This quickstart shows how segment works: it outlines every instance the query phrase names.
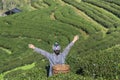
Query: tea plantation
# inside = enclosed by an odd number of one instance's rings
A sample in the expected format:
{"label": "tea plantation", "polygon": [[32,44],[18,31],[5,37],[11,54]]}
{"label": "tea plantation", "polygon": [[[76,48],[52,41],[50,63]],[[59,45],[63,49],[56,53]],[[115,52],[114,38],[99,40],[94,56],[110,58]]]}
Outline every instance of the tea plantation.
{"label": "tea plantation", "polygon": [[[119,37],[120,31],[120,0],[35,0],[38,2],[34,2],[29,6],[21,8],[26,11],[4,17],[0,17],[0,80],[120,80],[120,35]],[[62,47],[62,50],[71,42],[75,34],[78,34],[80,38],[74,45],[66,59],[66,64],[70,64],[70,73],[65,74],[61,74],[55,75],[51,77],[47,77],[47,69],[49,65],[49,61],[43,56],[39,54],[28,48],[28,44],[31,43],[40,48],[52,53],[52,46],[55,41],[59,42]],[[28,7],[30,10],[27,11]],[[17,0],[20,1],[22,0]]]}

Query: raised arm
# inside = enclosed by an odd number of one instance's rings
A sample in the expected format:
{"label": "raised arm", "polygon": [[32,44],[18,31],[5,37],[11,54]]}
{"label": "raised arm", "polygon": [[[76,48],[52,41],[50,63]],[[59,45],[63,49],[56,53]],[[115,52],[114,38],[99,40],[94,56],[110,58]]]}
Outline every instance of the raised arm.
{"label": "raised arm", "polygon": [[48,58],[50,55],[50,53],[46,51],[36,47],[32,44],[29,44],[28,47],[32,49],[38,53],[39,53]]}
{"label": "raised arm", "polygon": [[63,54],[64,57],[66,57],[69,52],[71,48],[74,44],[79,38],[79,36],[77,35],[75,36],[74,37],[74,38],[70,44],[68,44],[68,46],[64,49]]}

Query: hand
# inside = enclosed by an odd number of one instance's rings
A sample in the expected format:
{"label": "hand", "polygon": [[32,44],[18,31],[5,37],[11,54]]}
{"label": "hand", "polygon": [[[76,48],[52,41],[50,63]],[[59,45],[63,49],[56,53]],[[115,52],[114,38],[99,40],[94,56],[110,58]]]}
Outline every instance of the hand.
{"label": "hand", "polygon": [[32,44],[28,44],[28,47],[32,49],[35,49],[35,46]]}
{"label": "hand", "polygon": [[72,42],[75,43],[79,38],[79,36],[77,35],[75,36],[74,37],[74,38]]}

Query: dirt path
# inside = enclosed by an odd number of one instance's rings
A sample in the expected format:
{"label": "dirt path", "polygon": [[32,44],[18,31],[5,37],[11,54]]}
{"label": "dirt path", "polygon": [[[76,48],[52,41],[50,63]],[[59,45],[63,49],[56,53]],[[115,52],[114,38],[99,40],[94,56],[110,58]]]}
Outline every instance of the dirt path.
{"label": "dirt path", "polygon": [[4,11],[0,10],[0,15],[1,17]]}
{"label": "dirt path", "polygon": [[50,18],[52,19],[50,20],[55,20],[54,13],[55,12],[51,13]]}
{"label": "dirt path", "polygon": [[0,47],[0,49],[4,51],[9,54],[12,54],[12,50],[11,52],[10,50],[6,48]]}

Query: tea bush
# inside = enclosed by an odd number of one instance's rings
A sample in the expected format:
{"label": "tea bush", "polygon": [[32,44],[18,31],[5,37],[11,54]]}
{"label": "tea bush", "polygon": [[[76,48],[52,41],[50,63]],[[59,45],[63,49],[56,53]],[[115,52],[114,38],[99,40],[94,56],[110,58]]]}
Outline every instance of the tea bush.
{"label": "tea bush", "polygon": [[[119,17],[115,14],[120,12],[119,11],[119,0],[110,1],[106,0],[103,1],[99,0],[95,1],[89,0],[81,0],[81,2],[79,2],[72,0],[40,0],[40,2],[34,1],[31,6],[38,8],[38,10],[31,11],[27,12],[27,11],[12,15],[4,17],[0,17],[0,55],[1,53],[0,60],[0,79],[3,80],[118,80],[120,79],[119,74],[120,64],[119,56],[120,48],[120,35],[119,37],[120,32]],[[62,47],[61,51],[71,42],[73,38],[77,33],[80,37],[79,41],[75,43],[71,50],[66,59],[66,64],[70,64],[70,73],[66,74],[60,74],[49,77],[47,77],[48,69],[47,69],[49,64],[48,60],[43,56],[39,54],[28,48],[28,44],[31,43],[35,45],[37,47],[45,50],[51,53],[53,53],[52,48],[52,46],[55,41],[59,42]],[[33,63],[35,63],[35,66],[24,70],[22,67],[25,66],[32,64]],[[81,15],[85,14],[87,17]],[[79,14],[76,10],[80,11]],[[114,6],[113,4],[109,3],[114,3]],[[100,3],[101,1],[102,5]]]}

